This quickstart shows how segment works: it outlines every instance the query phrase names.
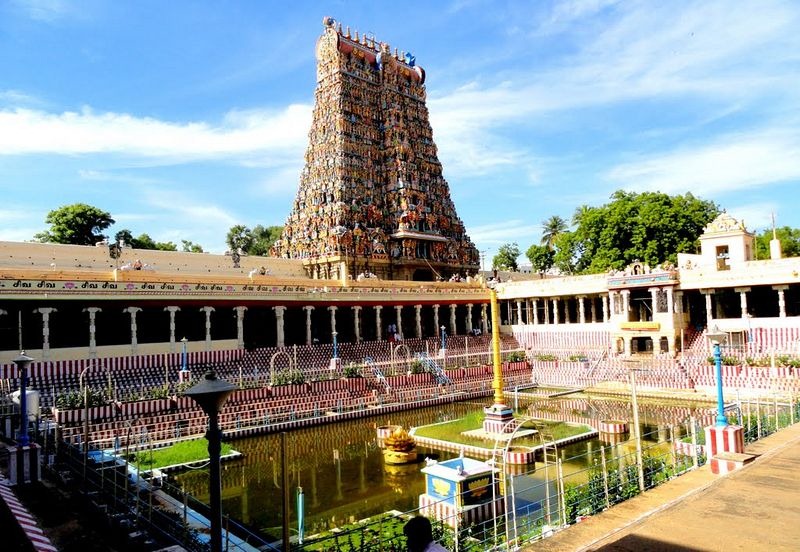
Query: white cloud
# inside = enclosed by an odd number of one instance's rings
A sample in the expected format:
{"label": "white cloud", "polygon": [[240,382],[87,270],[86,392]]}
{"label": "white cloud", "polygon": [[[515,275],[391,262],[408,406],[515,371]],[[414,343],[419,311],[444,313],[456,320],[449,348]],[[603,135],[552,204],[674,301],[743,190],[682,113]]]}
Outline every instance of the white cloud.
{"label": "white cloud", "polygon": [[476,243],[483,245],[499,245],[511,242],[517,242],[521,246],[529,241],[525,239],[534,237],[538,240],[542,232],[542,227],[539,225],[533,225],[517,219],[484,225],[470,226],[467,231],[471,239]]}
{"label": "white cloud", "polygon": [[[772,223],[771,218],[772,213],[780,215],[780,205],[773,202],[760,202],[726,206],[728,212],[736,219],[744,223],[749,232],[759,232],[767,228],[771,228]],[[776,225],[781,226],[780,221],[780,217],[776,215]]]}
{"label": "white cloud", "polygon": [[693,147],[686,146],[674,151],[619,165],[610,170],[607,178],[629,189],[644,189],[673,194],[691,191],[707,198],[733,191],[800,179],[800,134],[793,130],[771,130],[749,135],[738,135],[720,138],[715,143]]}
{"label": "white cloud", "polygon": [[70,5],[65,0],[12,0],[12,4],[19,10],[26,14],[32,19],[49,23],[60,19],[69,14],[73,11]]}
{"label": "white cloud", "polygon": [[301,157],[310,123],[311,110],[309,106],[293,104],[278,112],[254,111],[233,111],[226,116],[222,125],[213,126],[203,122],[177,123],[113,112],[97,113],[87,107],[78,112],[67,112],[56,114],[21,108],[0,111],[0,155],[17,155],[39,153],[66,155],[109,153],[159,160],[182,161],[215,158],[256,158],[278,164]]}

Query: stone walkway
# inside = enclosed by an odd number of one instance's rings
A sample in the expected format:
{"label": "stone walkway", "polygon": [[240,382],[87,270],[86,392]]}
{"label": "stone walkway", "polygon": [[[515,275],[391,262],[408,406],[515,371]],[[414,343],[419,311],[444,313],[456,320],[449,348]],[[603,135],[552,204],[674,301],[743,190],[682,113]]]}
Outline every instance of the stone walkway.
{"label": "stone walkway", "polygon": [[772,552],[800,550],[800,424],[796,424],[748,446],[746,452],[759,456],[751,464],[726,476],[714,476],[707,465],[616,506],[524,549],[549,552],[598,551],[749,551],[768,550]]}

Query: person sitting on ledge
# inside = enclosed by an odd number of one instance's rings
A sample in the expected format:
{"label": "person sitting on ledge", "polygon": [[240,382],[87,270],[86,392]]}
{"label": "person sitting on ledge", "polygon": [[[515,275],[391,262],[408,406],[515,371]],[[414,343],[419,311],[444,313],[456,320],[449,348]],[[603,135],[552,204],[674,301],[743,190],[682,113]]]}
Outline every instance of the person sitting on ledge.
{"label": "person sitting on ledge", "polygon": [[141,270],[143,267],[143,265],[140,259],[136,259],[136,260],[133,265],[133,269],[136,270]]}

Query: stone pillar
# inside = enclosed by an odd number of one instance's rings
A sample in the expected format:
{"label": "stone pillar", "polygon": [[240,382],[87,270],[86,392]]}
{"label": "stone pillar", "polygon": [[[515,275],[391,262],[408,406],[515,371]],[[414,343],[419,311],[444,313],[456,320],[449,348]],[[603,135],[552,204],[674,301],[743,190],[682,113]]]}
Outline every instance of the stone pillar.
{"label": "stone pillar", "polygon": [[699,291],[705,295],[705,301],[707,321],[707,326],[710,326],[711,321],[713,320],[712,299],[712,295],[715,291],[712,289],[701,290]]}
{"label": "stone pillar", "polygon": [[422,304],[417,304],[419,305],[414,305],[415,311],[415,318],[416,338],[422,338],[422,325],[421,314]]}
{"label": "stone pillar", "polygon": [[96,342],[96,313],[102,311],[102,308],[93,307],[83,308],[83,312],[89,312],[89,356],[94,359],[97,355]]}
{"label": "stone pillar", "polygon": [[658,311],[658,293],[659,289],[654,287],[648,289],[651,295],[651,315],[655,320],[655,315]]}
{"label": "stone pillar", "polygon": [[602,296],[602,304],[603,318],[603,322],[606,323],[609,321],[609,295]]}
{"label": "stone pillar", "polygon": [[402,320],[402,305],[396,305],[394,306],[396,313],[396,320],[397,332],[401,338],[403,337]]}
{"label": "stone pillar", "polygon": [[456,315],[456,311],[457,305],[455,304],[450,304],[450,335],[454,337],[457,333]]}
{"label": "stone pillar", "polygon": [[577,296],[578,305],[578,309],[579,323],[584,324],[586,323],[586,319],[585,302],[586,296]]}
{"label": "stone pillar", "polygon": [[488,334],[488,320],[487,311],[488,307],[487,304],[481,304],[481,328],[483,336]]}
{"label": "stone pillar", "polygon": [[42,334],[43,338],[42,353],[42,359],[49,359],[50,355],[50,351],[49,336],[50,332],[49,323],[49,315],[58,310],[54,308],[38,308],[33,311],[42,315]]}
{"label": "stone pillar", "polygon": [[784,318],[786,317],[786,313],[785,292],[788,288],[788,286],[783,285],[781,286],[772,286],[778,293],[779,317]]}
{"label": "stone pillar", "polygon": [[532,299],[533,315],[533,323],[534,325],[538,325],[539,323],[538,308],[538,300],[536,299]]}
{"label": "stone pillar", "polygon": [[522,308],[522,301],[518,300],[516,302],[517,320],[517,324],[521,325],[522,323],[523,325]]}
{"label": "stone pillar", "polygon": [[439,335],[440,330],[439,319],[439,310],[440,306],[439,304],[435,304],[433,305],[432,305],[434,317],[434,333],[435,335]]}
{"label": "stone pillar", "polygon": [[667,296],[667,310],[671,317],[674,312],[674,291],[672,287],[665,288]]}
{"label": "stone pillar", "polygon": [[244,314],[247,309],[247,306],[235,306],[234,310],[236,314],[237,322],[237,348],[244,349]]}
{"label": "stone pillar", "polygon": [[553,311],[553,323],[555,324],[559,324],[559,311],[558,298],[554,298],[552,299]]}
{"label": "stone pillar", "polygon": [[630,290],[622,290],[621,294],[622,296],[622,313],[626,322],[629,320],[630,302]]}
{"label": "stone pillar", "polygon": [[137,352],[138,346],[137,333],[136,314],[143,309],[136,307],[128,307],[122,310],[130,314],[131,323],[130,321],[131,341],[131,351],[134,356]]}
{"label": "stone pillar", "polygon": [[472,311],[473,305],[474,304],[470,303],[466,305],[467,309],[466,316],[466,320],[467,334],[472,334],[473,325],[472,324]]}
{"label": "stone pillar", "polygon": [[624,339],[623,337],[624,349],[624,353],[626,356],[630,356],[632,352],[631,349],[632,343],[632,339],[629,337],[625,337]]}
{"label": "stone pillar", "polygon": [[312,345],[312,325],[311,314],[315,307],[311,306],[304,306],[303,308],[306,312],[306,345],[308,346]]}
{"label": "stone pillar", "polygon": [[549,300],[545,298],[546,299],[542,299],[543,303],[544,324],[549,326],[550,322],[550,317],[549,308],[550,302]]}
{"label": "stone pillar", "polygon": [[566,324],[570,324],[571,322],[569,304],[569,298],[564,298],[563,300],[564,318],[564,323]]}
{"label": "stone pillar", "polygon": [[273,309],[275,313],[276,321],[276,346],[280,348],[285,347],[285,337],[284,318],[285,312],[287,307],[283,306],[274,306]]}
{"label": "stone pillar", "polygon": [[747,301],[747,294],[750,290],[749,286],[742,288],[734,288],[734,290],[740,294],[740,298],[741,318],[745,320],[748,314]]}
{"label": "stone pillar", "polygon": [[212,350],[211,329],[211,313],[215,311],[215,308],[210,306],[203,306],[200,310],[205,313],[205,331],[206,329],[205,338],[205,347],[206,351]]}
{"label": "stone pillar", "polygon": [[362,307],[360,306],[352,306],[354,321],[355,340],[358,344],[362,341],[361,334],[361,326],[360,315]]}
{"label": "stone pillar", "polygon": [[336,326],[336,312],[338,307],[334,306],[329,306],[328,308],[327,306],[329,313],[330,311],[330,324],[331,334],[332,334],[337,331]]}
{"label": "stone pillar", "polygon": [[376,314],[376,339],[380,341],[383,334],[382,329],[381,314],[382,306],[376,304],[375,308]]}
{"label": "stone pillar", "polygon": [[590,315],[591,323],[596,323],[597,321],[596,304],[596,298],[592,297],[591,301],[590,302]]}
{"label": "stone pillar", "polygon": [[180,311],[180,307],[176,306],[168,306],[163,309],[169,313],[169,328],[170,332],[169,341],[169,351],[174,353],[176,350],[176,344],[175,333],[176,327],[175,320],[176,312]]}
{"label": "stone pillar", "polygon": [[619,297],[619,292],[613,291],[608,291],[608,310],[609,316],[614,316],[612,315],[617,314]]}
{"label": "stone pillar", "polygon": [[676,313],[681,314],[683,313],[683,291],[675,291],[674,294],[673,304]]}

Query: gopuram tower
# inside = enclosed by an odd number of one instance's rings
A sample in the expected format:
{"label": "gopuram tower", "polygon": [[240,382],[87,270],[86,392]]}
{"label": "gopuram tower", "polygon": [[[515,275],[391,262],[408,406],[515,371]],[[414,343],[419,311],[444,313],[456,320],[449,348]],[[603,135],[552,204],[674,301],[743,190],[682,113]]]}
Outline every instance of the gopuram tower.
{"label": "gopuram tower", "polygon": [[323,18],[324,31],[316,46],[317,80],[312,124],[297,196],[281,237],[272,248],[275,256],[303,259],[309,275],[315,278],[340,278],[345,274],[354,277],[362,274],[397,280],[430,280],[474,273],[479,269],[479,255],[459,219],[439,162],[425,101],[425,73],[410,54],[392,53],[388,45],[343,29],[331,17]]}

